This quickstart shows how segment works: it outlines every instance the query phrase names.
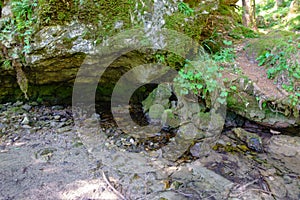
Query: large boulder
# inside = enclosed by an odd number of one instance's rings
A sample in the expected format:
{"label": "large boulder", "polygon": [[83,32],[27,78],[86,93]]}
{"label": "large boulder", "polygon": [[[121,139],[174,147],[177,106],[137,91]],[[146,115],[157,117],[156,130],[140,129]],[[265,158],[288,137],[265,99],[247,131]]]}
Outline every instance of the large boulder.
{"label": "large boulder", "polygon": [[[51,1],[38,1],[37,7],[33,8],[33,15],[34,24],[33,29],[29,31],[31,35],[29,52],[25,54],[25,59],[20,59],[23,65],[23,70],[29,82],[28,93],[29,98],[33,100],[64,102],[70,98],[72,88],[78,69],[81,65],[87,53],[91,51],[95,46],[101,43],[105,44],[108,38],[133,27],[143,27],[143,24],[139,23],[135,14],[135,2],[130,3],[125,0],[116,2],[111,0],[106,1],[102,0],[82,2],[64,1],[55,0]],[[198,41],[203,40],[210,36],[210,26],[206,26],[207,19],[221,21],[216,17],[209,17],[212,15],[220,15],[218,11],[220,2],[219,0],[208,0],[205,4],[195,1],[187,1],[197,13],[193,16],[187,16],[182,10],[170,16],[165,15],[166,20],[165,28],[176,30]],[[122,56],[111,65],[101,80],[97,89],[100,94],[96,96],[101,100],[109,100],[114,84],[121,76],[124,73],[137,65],[155,61],[155,56],[148,52],[130,52]],[[11,101],[24,98],[21,91],[18,87],[16,76],[14,69],[7,70],[7,69],[0,68],[1,85],[0,96],[0,102]],[[8,55],[12,55],[14,49],[22,48],[20,42],[13,36],[10,40],[1,41],[8,50]],[[5,5],[2,9],[1,30],[4,30],[4,16],[9,21],[14,14],[11,11],[11,1],[4,1]],[[180,59],[167,55],[165,61],[171,66],[177,68]],[[233,17],[227,16],[226,23],[229,19],[234,20]],[[0,63],[4,64],[1,58]]]}

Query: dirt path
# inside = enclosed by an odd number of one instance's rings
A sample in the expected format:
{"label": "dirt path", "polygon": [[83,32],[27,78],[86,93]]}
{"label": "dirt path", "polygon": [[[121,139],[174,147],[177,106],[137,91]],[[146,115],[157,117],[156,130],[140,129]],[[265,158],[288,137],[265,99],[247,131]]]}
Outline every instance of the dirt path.
{"label": "dirt path", "polygon": [[244,49],[248,42],[248,41],[239,44],[235,47],[237,52],[236,58],[236,62],[238,66],[241,70],[243,74],[250,78],[255,84],[257,88],[255,89],[257,90],[268,99],[279,99],[283,98],[287,96],[286,92],[280,89],[275,85],[273,80],[267,78],[267,74],[266,69],[262,66],[258,66],[258,62],[253,58],[253,56],[248,55],[246,51]]}

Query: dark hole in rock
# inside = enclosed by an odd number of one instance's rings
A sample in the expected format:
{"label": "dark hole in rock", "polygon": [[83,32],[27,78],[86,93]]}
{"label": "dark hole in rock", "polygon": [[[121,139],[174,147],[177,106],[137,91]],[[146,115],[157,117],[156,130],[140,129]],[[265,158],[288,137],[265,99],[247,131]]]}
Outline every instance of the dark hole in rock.
{"label": "dark hole in rock", "polygon": [[170,98],[169,97],[170,102],[174,102],[172,101],[176,102],[177,105],[178,100],[177,95],[176,97],[175,93],[172,92],[172,94]]}
{"label": "dark hole in rock", "polygon": [[138,88],[132,95],[129,102],[130,106],[130,113],[132,120],[136,123],[141,126],[147,126],[149,123],[149,121],[146,114],[143,111],[142,101],[146,99],[151,92],[156,88],[157,88],[158,84],[150,83],[151,84],[146,84]]}

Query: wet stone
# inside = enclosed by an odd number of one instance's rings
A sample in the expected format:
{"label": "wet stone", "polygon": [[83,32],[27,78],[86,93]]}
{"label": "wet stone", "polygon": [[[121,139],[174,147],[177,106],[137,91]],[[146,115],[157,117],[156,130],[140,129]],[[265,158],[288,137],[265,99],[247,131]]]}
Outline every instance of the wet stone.
{"label": "wet stone", "polygon": [[33,107],[27,104],[26,104],[22,106],[22,110],[23,109],[27,111],[28,111]]}
{"label": "wet stone", "polygon": [[200,157],[201,153],[201,143],[197,142],[199,143],[194,144],[190,149],[190,153],[195,157]]}
{"label": "wet stone", "polygon": [[234,128],[233,131],[234,134],[237,138],[238,139],[246,144],[248,147],[249,148],[253,150],[261,153],[262,152],[263,152],[262,140],[257,134],[246,131],[244,129],[240,128]]}
{"label": "wet stone", "polygon": [[23,102],[19,101],[16,102],[12,105],[16,107],[23,105]]}

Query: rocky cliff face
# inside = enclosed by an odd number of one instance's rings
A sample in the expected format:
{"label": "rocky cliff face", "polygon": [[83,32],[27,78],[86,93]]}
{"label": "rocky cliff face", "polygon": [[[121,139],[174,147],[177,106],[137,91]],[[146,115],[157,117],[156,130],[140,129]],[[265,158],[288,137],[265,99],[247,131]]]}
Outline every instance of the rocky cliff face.
{"label": "rocky cliff face", "polygon": [[[135,4],[127,1],[120,1],[118,2],[101,0],[93,2],[79,3],[70,0],[68,1],[38,1],[36,7],[32,8],[33,14],[32,26],[29,51],[22,55],[18,55],[17,58],[22,63],[24,71],[29,83],[28,92],[29,98],[33,100],[63,102],[67,100],[71,95],[72,86],[78,70],[88,52],[92,51],[94,47],[100,43],[105,42],[105,39],[118,33],[126,29],[131,28],[139,22],[134,22],[133,16],[135,11]],[[0,78],[2,86],[0,90],[0,102],[4,102],[10,100],[23,99],[22,92],[18,87],[15,69],[4,67],[5,59],[10,59],[17,49],[17,54],[22,54],[22,47],[26,45],[18,38],[13,36],[14,26],[10,27],[12,23],[10,17],[16,17],[12,11],[12,1],[6,1],[2,7],[1,29],[5,30],[9,27],[9,32],[2,31],[3,36],[10,35],[9,39],[5,39],[0,43],[7,51],[6,55],[2,54],[1,59]],[[101,81],[103,87],[99,89],[103,96],[108,96],[112,89],[112,83],[116,81],[120,75],[134,66],[133,63],[141,64],[145,63],[149,56],[142,53],[128,53],[130,54],[122,57],[112,64]],[[172,25],[183,25],[182,19],[188,20],[188,17],[181,14],[172,18],[168,25],[169,29],[173,22],[177,20],[180,22]],[[209,10],[213,11],[217,9],[216,4],[209,3],[210,6],[206,6],[204,15],[199,18],[203,21],[206,17]],[[195,25],[191,21],[186,23],[187,28]],[[195,30],[202,28],[195,26]]]}
{"label": "rocky cliff face", "polygon": [[[81,4],[75,5],[75,1],[39,1],[37,6],[34,10],[33,18],[35,23],[30,40],[30,50],[24,54],[21,53],[25,42],[19,41],[18,37],[13,37],[14,25],[10,18],[13,16],[11,1],[5,3],[2,10],[1,27],[1,35],[3,39],[1,46],[6,51],[1,53],[1,57],[0,80],[1,84],[0,93],[0,102],[13,101],[17,99],[24,99],[22,92],[19,88],[17,82],[17,75],[14,68],[10,65],[12,59],[15,59],[22,63],[25,74],[29,84],[27,93],[31,100],[35,100],[52,103],[70,103],[72,92],[72,88],[77,72],[83,61],[86,54],[93,50],[96,44],[103,41],[106,36],[119,31],[118,29],[125,29],[126,25],[116,27],[117,23],[122,24],[129,20],[127,11],[112,17],[114,13],[109,11],[116,9],[118,10],[114,12],[120,12],[119,7],[124,7],[124,2],[120,2],[113,7],[113,1],[99,1],[92,3]],[[123,62],[121,57],[117,64],[113,65],[103,78],[102,83],[106,86],[99,90],[105,93],[104,96],[109,94],[113,88],[111,83],[118,78],[117,74],[127,68],[131,64],[127,58]],[[140,60],[140,56],[136,56],[136,60]],[[11,55],[18,54],[15,58]],[[116,18],[121,20],[116,22]],[[6,28],[10,31],[5,32]],[[108,13],[104,16],[107,11]]]}

